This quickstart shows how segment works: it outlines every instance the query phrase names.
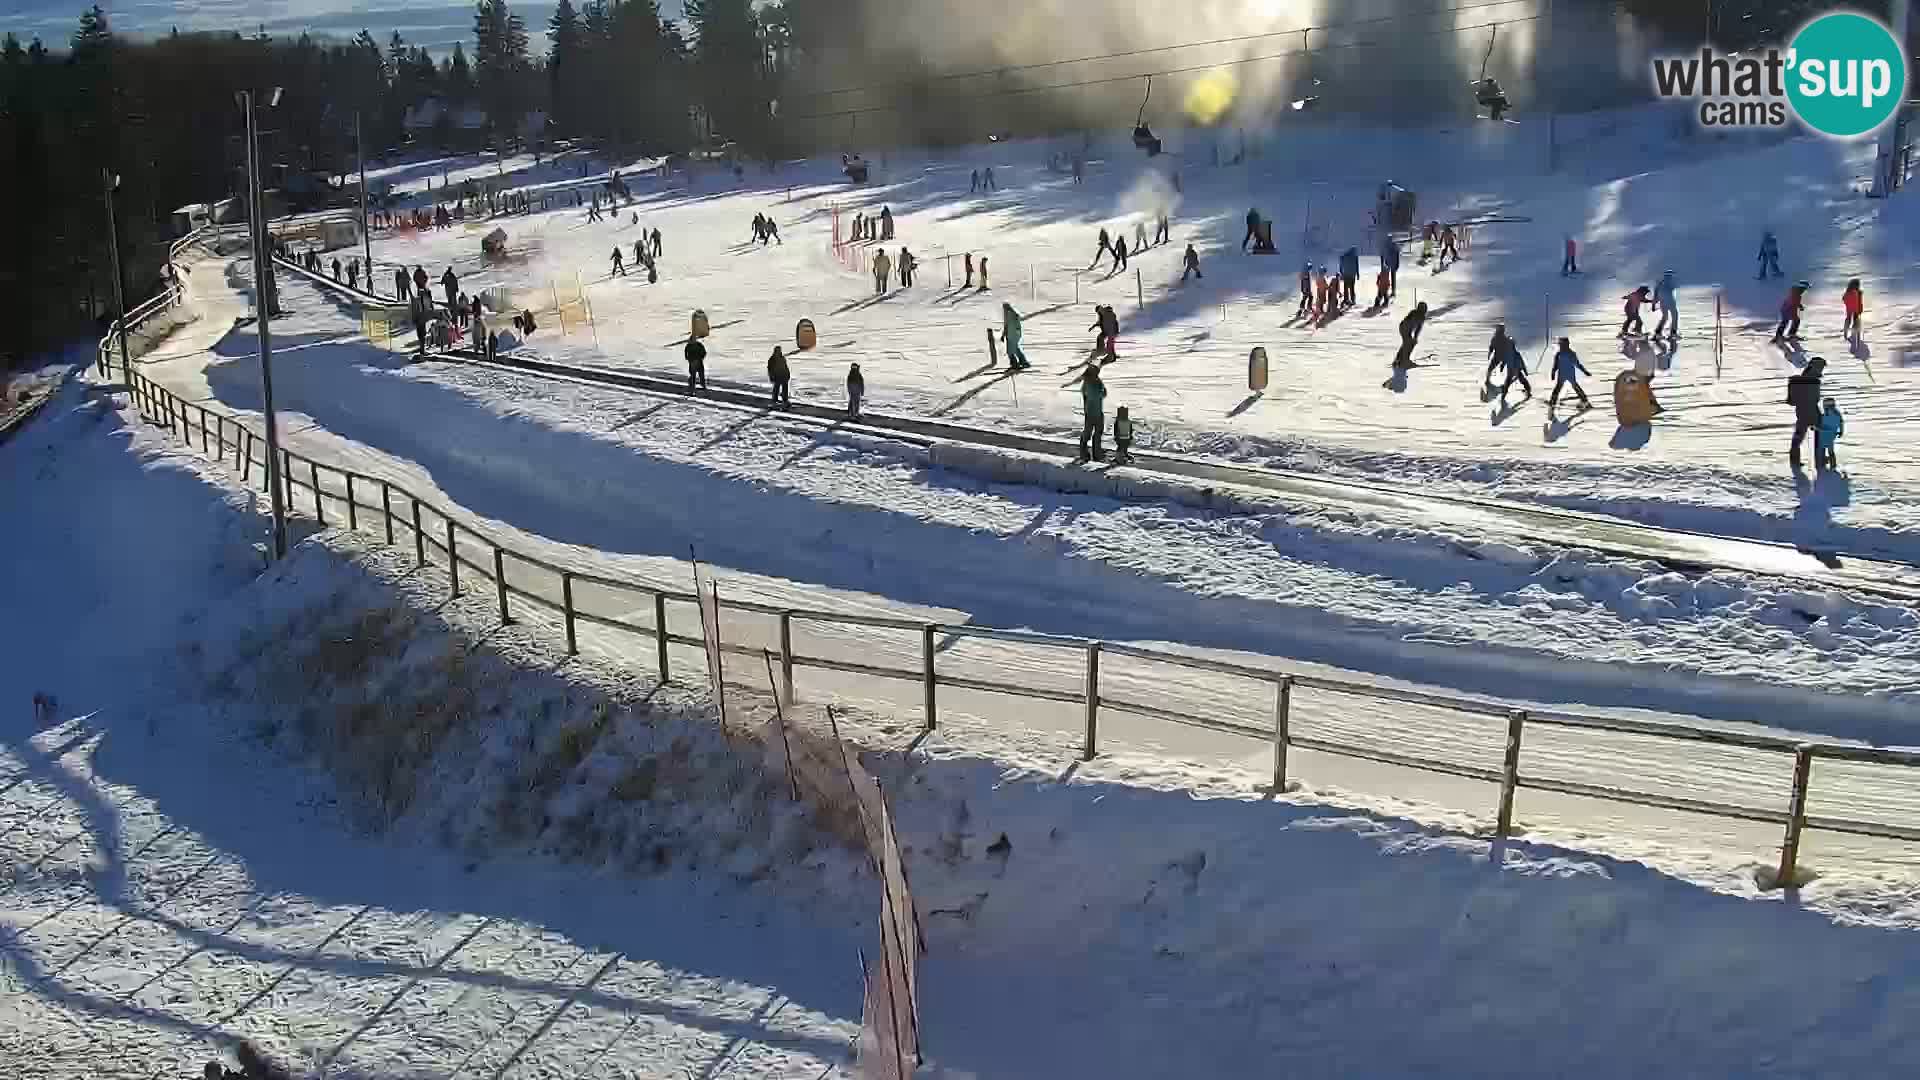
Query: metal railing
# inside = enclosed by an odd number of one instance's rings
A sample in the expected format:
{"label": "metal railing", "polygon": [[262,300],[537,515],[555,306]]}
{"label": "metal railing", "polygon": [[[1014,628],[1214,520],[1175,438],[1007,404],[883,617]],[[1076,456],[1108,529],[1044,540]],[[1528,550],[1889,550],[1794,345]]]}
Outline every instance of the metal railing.
{"label": "metal railing", "polygon": [[[924,730],[935,730],[940,716],[939,691],[948,688],[1072,704],[1084,708],[1083,761],[1098,756],[1101,716],[1109,711],[1206,729],[1270,744],[1273,792],[1288,788],[1290,749],[1298,749],[1497,784],[1493,834],[1512,836],[1515,797],[1520,788],[1784,827],[1776,882],[1794,883],[1802,834],[1808,829],[1920,843],[1920,829],[1879,821],[1810,814],[1807,807],[1814,760],[1920,767],[1920,751],[1809,741],[1689,725],[1514,708],[1502,703],[1257,667],[1114,642],[730,600],[723,609],[775,618],[778,645],[728,641],[718,625],[723,653],[778,659],[782,696],[793,701],[796,667],[920,684]],[[591,573],[518,552],[457,519],[451,511],[388,480],[343,469],[282,449],[290,512],[359,531],[371,528],[390,545],[411,543],[417,566],[444,565],[454,597],[483,586],[492,591],[502,623],[513,623],[514,604],[532,605],[559,614],[569,655],[579,653],[579,624],[585,623],[650,639],[659,680],[672,678],[671,645],[704,648],[704,636],[673,633],[668,605],[697,608],[700,598],[689,592]],[[1781,756],[1785,806],[1766,807],[1525,773],[1521,767],[1525,733],[1539,727],[1760,751]],[[1303,690],[1503,720],[1505,735],[1498,768],[1293,731],[1293,712]],[[1271,722],[1259,724],[1196,714],[1106,692],[1102,687],[1103,657],[1228,677],[1271,704]],[[243,485],[265,483],[264,439],[237,418],[177,396],[141,373],[128,380],[142,417],[237,470]],[[1040,647],[1071,654],[1081,671],[1077,686],[1069,689],[970,677],[938,669],[939,640],[969,638]],[[792,642],[795,623],[918,632],[919,665],[888,666],[799,653]],[[585,586],[641,601],[647,621],[585,609],[577,594]],[[527,574],[545,575],[548,593],[527,586]],[[519,584],[507,569],[523,568]],[[111,339],[102,343],[103,367]]]}

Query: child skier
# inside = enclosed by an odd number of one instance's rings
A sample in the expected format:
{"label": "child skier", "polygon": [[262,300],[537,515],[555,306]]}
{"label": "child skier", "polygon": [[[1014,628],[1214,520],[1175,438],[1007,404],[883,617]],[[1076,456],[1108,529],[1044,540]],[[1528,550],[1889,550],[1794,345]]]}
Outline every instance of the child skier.
{"label": "child skier", "polygon": [[1759,250],[1759,272],[1755,278],[1762,281],[1770,274],[1776,278],[1784,276],[1779,266],[1779,250],[1777,238],[1772,230],[1765,230]]}
{"label": "child skier", "polygon": [[1133,441],[1133,427],[1127,406],[1121,406],[1116,409],[1116,415],[1113,427],[1113,436],[1115,447],[1113,463],[1117,465],[1131,464],[1130,447]]}
{"label": "child skier", "polygon": [[1304,263],[1297,279],[1300,291],[1300,302],[1296,312],[1296,318],[1307,315],[1312,307],[1312,272],[1313,268],[1311,263]]}
{"label": "child skier", "polygon": [[1490,387],[1495,373],[1504,367],[1506,354],[1512,343],[1504,323],[1497,324],[1489,344],[1487,353],[1488,361],[1486,372],[1486,384]]}
{"label": "child skier", "polygon": [[1644,335],[1644,325],[1640,312],[1641,307],[1651,301],[1649,286],[1642,285],[1632,292],[1623,297],[1625,318],[1618,337],[1625,338],[1631,335]]}
{"label": "child skier", "polygon": [[1552,370],[1555,380],[1549,399],[1549,411],[1555,408],[1563,387],[1570,387],[1579,400],[1581,410],[1591,408],[1591,403],[1578,382],[1577,375],[1591,375],[1571,348],[1568,337],[1561,337],[1558,341],[1558,351],[1555,356]]}
{"label": "child skier", "polygon": [[1571,276],[1579,273],[1577,265],[1577,243],[1574,235],[1568,234],[1565,238],[1563,265],[1561,271],[1562,276]]}
{"label": "child skier", "polygon": [[1844,432],[1844,420],[1833,397],[1823,399],[1822,411],[1816,436],[1816,471],[1837,471],[1837,461],[1835,454],[1835,445]]}
{"label": "child skier", "polygon": [[861,417],[861,406],[865,389],[863,376],[858,363],[853,362],[847,376],[848,418],[857,422]]}
{"label": "child skier", "polygon": [[963,255],[963,264],[965,275],[965,279],[963,283],[963,288],[968,288],[972,287],[973,281],[974,267],[973,258],[970,252]]}
{"label": "child skier", "polygon": [[1182,282],[1187,280],[1188,274],[1203,280],[1204,276],[1201,272],[1199,257],[1193,245],[1188,244],[1182,258],[1183,269]]}
{"label": "child skier", "polygon": [[1384,262],[1376,274],[1376,297],[1373,303],[1373,310],[1382,310],[1386,308],[1389,302],[1391,283],[1391,275]]}
{"label": "child skier", "polygon": [[1503,408],[1507,407],[1507,393],[1516,382],[1523,388],[1528,398],[1532,397],[1532,390],[1527,375],[1525,358],[1513,341],[1509,338],[1502,358],[1505,366],[1505,380],[1499,394],[1501,404]]}
{"label": "child skier", "polygon": [[705,346],[699,339],[690,337],[685,345],[684,354],[688,369],[688,393],[706,389],[706,381],[704,363],[707,353]]}
{"label": "child skier", "polygon": [[1856,278],[1849,280],[1842,297],[1845,316],[1843,323],[1843,335],[1851,341],[1858,341],[1860,330],[1860,317],[1863,310],[1863,299],[1860,280]]}
{"label": "child skier", "polygon": [[1324,319],[1326,315],[1330,313],[1329,300],[1329,277],[1324,267],[1316,267],[1314,274],[1314,302],[1312,314],[1315,319]]}
{"label": "child skier", "polygon": [[1457,237],[1453,226],[1450,224],[1443,227],[1440,236],[1440,246],[1439,261],[1437,269],[1444,270],[1449,263],[1449,259],[1454,262],[1459,261],[1460,257],[1457,248]]}
{"label": "child skier", "polygon": [[1780,307],[1781,318],[1772,340],[1776,344],[1799,339],[1800,323],[1805,301],[1805,295],[1810,287],[1809,283],[1803,280],[1792,287]]}
{"label": "child skier", "polygon": [[611,262],[612,268],[610,276],[625,276],[625,271],[622,250],[617,247],[612,251],[611,258]]}

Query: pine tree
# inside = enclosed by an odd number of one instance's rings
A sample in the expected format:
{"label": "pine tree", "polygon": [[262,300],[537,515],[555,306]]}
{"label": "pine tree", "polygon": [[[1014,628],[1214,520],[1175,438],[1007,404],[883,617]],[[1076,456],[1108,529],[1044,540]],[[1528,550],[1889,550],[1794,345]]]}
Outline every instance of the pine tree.
{"label": "pine tree", "polygon": [[571,0],[560,0],[548,25],[550,45],[547,67],[554,123],[559,130],[570,134],[577,133],[583,120],[580,93],[586,73],[581,21]]}
{"label": "pine tree", "polygon": [[473,88],[473,79],[471,70],[462,45],[456,42],[452,55],[446,65],[442,79],[446,96],[454,102],[463,103],[472,98]]}

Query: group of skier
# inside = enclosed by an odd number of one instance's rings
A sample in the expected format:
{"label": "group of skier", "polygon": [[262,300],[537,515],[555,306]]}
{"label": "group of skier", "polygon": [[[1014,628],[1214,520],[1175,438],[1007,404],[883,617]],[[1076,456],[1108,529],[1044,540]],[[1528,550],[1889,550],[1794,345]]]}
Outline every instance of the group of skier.
{"label": "group of skier", "polygon": [[863,213],[856,213],[852,222],[851,241],[867,241],[888,242],[894,238],[894,223],[890,208],[883,206],[879,214],[874,216],[868,216]]}
{"label": "group of skier", "polygon": [[[1125,235],[1115,237],[1103,226],[1099,231],[1095,256],[1087,270],[1097,269],[1104,257],[1112,259],[1111,277],[1128,269],[1130,256],[1171,241],[1169,214],[1163,209],[1156,213],[1154,238],[1149,242],[1144,221],[1135,220],[1133,242],[1130,250]],[[1200,277],[1198,253],[1188,244],[1182,260],[1184,282],[1187,272]]]}
{"label": "group of skier", "polygon": [[778,225],[771,217],[761,213],[756,213],[753,222],[752,230],[754,240],[764,246],[771,240],[783,246],[784,242],[780,237]]}

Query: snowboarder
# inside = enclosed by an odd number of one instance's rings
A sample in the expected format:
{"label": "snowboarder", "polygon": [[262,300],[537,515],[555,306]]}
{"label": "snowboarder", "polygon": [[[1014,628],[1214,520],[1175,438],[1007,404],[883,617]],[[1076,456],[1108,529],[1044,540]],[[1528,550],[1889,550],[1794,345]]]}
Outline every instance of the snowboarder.
{"label": "snowboarder", "polygon": [[1561,276],[1565,277],[1575,275],[1579,273],[1577,265],[1577,243],[1575,238],[1571,233],[1565,236],[1563,264],[1561,270]]}
{"label": "snowboarder", "polygon": [[1790,467],[1797,472],[1802,470],[1801,445],[1808,431],[1817,431],[1822,422],[1821,399],[1821,381],[1827,362],[1822,356],[1810,359],[1802,370],[1789,378],[1787,386],[1787,401],[1795,410],[1795,423],[1789,454]]}
{"label": "snowboarder", "polygon": [[1157,213],[1156,228],[1154,247],[1170,241],[1170,227],[1169,216],[1166,210],[1162,209]]}
{"label": "snowboarder", "polygon": [[1102,362],[1108,362],[1117,359],[1117,340],[1118,326],[1117,315],[1110,305],[1096,305],[1096,322],[1088,329],[1096,329],[1097,333],[1093,358]]}
{"label": "snowboarder", "polygon": [[1849,280],[1842,297],[1842,301],[1845,314],[1843,322],[1843,334],[1850,342],[1857,342],[1860,334],[1860,319],[1863,309],[1863,297],[1860,280],[1856,278]]}
{"label": "snowboarder", "polygon": [[1113,250],[1115,262],[1114,274],[1122,272],[1127,268],[1129,252],[1127,246],[1125,236],[1114,239]]}
{"label": "snowboarder", "polygon": [[447,297],[447,302],[450,307],[455,301],[458,291],[458,279],[450,265],[443,275],[441,281]]}
{"label": "snowboarder", "polygon": [[1131,463],[1130,447],[1133,441],[1133,426],[1127,405],[1116,408],[1116,416],[1113,428],[1113,436],[1115,447],[1113,463],[1119,465]]}
{"label": "snowboarder", "polygon": [[1809,283],[1803,280],[1792,287],[1780,307],[1780,320],[1772,340],[1776,344],[1799,339],[1801,318],[1805,301],[1805,295],[1810,287]]}
{"label": "snowboarder", "polygon": [[1816,437],[1816,471],[1837,471],[1836,443],[1844,432],[1844,419],[1833,398],[1828,397],[1823,400],[1822,412]]}
{"label": "snowboarder", "polygon": [[1107,229],[1103,227],[1099,230],[1098,241],[1098,248],[1094,259],[1089,266],[1089,270],[1097,268],[1102,258],[1112,253],[1112,243],[1110,235]]}
{"label": "snowboarder", "polygon": [[1101,442],[1104,430],[1104,413],[1103,409],[1106,389],[1100,375],[1100,365],[1089,363],[1081,379],[1081,390],[1083,398],[1083,426],[1079,441],[1079,453],[1078,462],[1083,464],[1093,460],[1104,460]]}
{"label": "snowboarder", "polygon": [[1189,274],[1200,279],[1205,279],[1201,271],[1199,257],[1194,246],[1190,243],[1186,248],[1182,257],[1183,273],[1181,281],[1185,282]]}
{"label": "snowboarder", "polygon": [[1777,237],[1771,229],[1764,231],[1758,254],[1759,271],[1755,279],[1763,281],[1770,274],[1776,278],[1784,276],[1779,266],[1779,249]]}
{"label": "snowboarder", "polygon": [[622,250],[617,247],[612,251],[611,259],[612,269],[610,276],[625,276],[625,267],[624,267]]}
{"label": "snowboarder", "polygon": [[883,248],[875,254],[873,265],[873,274],[875,281],[877,295],[884,295],[887,291],[887,286],[892,267],[892,260]]}
{"label": "snowboarder", "polygon": [[1556,406],[1563,387],[1570,387],[1579,400],[1581,409],[1591,408],[1591,402],[1578,382],[1577,375],[1591,375],[1571,348],[1569,338],[1561,337],[1558,341],[1558,349],[1553,362],[1552,372],[1555,382],[1549,398],[1549,411]]}
{"label": "snowboarder", "polygon": [[1356,287],[1360,266],[1360,258],[1356,247],[1351,247],[1341,254],[1339,265],[1339,273],[1342,292],[1340,299],[1340,307],[1351,307],[1356,301]]}
{"label": "snowboarder", "polygon": [[1401,344],[1392,365],[1396,369],[1405,369],[1417,366],[1412,357],[1413,349],[1417,344],[1428,314],[1428,305],[1423,301],[1418,303],[1401,321],[1399,325]]}
{"label": "snowboarder", "polygon": [[1243,253],[1247,250],[1248,246],[1258,239],[1261,219],[1257,208],[1250,208],[1245,216],[1246,228],[1246,234],[1243,240],[1242,247]]}
{"label": "snowboarder", "polygon": [[973,284],[974,265],[973,258],[970,252],[963,255],[963,266],[965,277],[962,288],[971,288]]}
{"label": "snowboarder", "polygon": [[1300,301],[1296,312],[1295,319],[1307,315],[1311,312],[1312,306],[1313,267],[1311,263],[1304,263],[1298,277],[1298,282],[1300,293]]}
{"label": "snowboarder", "polygon": [[1499,394],[1501,404],[1503,408],[1507,406],[1507,394],[1516,381],[1524,390],[1528,398],[1532,397],[1532,390],[1527,374],[1525,357],[1509,337],[1502,358],[1505,368],[1505,379]]}
{"label": "snowboarder", "polygon": [[790,407],[790,370],[782,348],[776,345],[769,358],[767,368],[772,390],[770,407],[778,408],[784,405]]}
{"label": "snowboarder", "polygon": [[1644,335],[1644,325],[1640,312],[1641,307],[1651,301],[1649,286],[1642,285],[1623,297],[1624,305],[1624,318],[1619,337],[1626,338],[1630,335]]}
{"label": "snowboarder", "polygon": [[1454,262],[1459,261],[1460,257],[1457,248],[1457,237],[1453,226],[1449,224],[1441,229],[1438,269],[1443,271],[1449,263],[1449,259]]}
{"label": "snowboarder", "polygon": [[1655,290],[1655,297],[1660,315],[1652,336],[1658,339],[1665,330],[1671,338],[1678,340],[1678,314],[1675,293],[1675,275],[1672,269],[1665,270]]}
{"label": "snowboarder", "polygon": [[861,405],[865,390],[864,379],[858,363],[854,362],[850,366],[846,381],[848,402],[848,419],[858,421],[861,417]]}
{"label": "snowboarder", "polygon": [[707,351],[703,343],[697,338],[689,337],[684,349],[684,355],[688,370],[688,392],[692,393],[706,389],[706,379],[704,365]]}
{"label": "snowboarder", "polygon": [[1008,303],[1003,303],[1003,317],[1002,340],[1007,356],[1010,369],[1015,371],[1026,370],[1030,365],[1021,345],[1023,330],[1023,317]]}

